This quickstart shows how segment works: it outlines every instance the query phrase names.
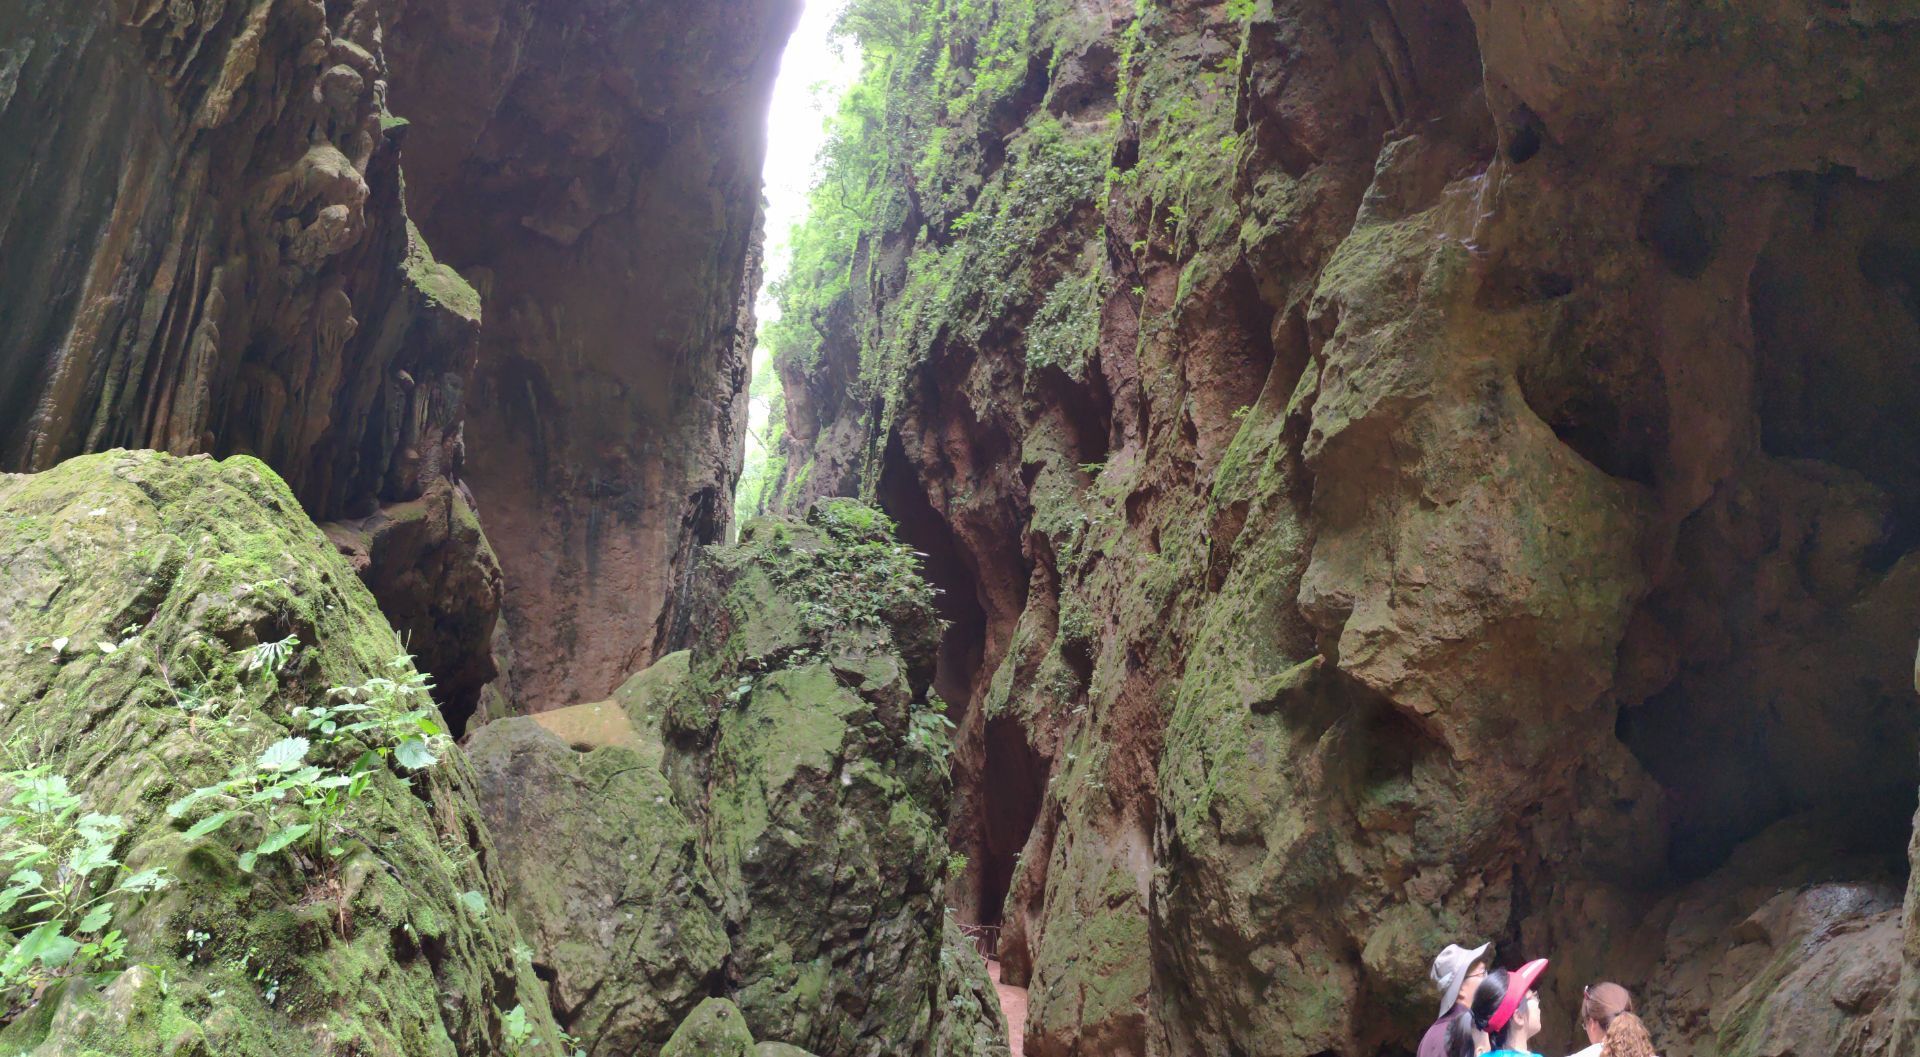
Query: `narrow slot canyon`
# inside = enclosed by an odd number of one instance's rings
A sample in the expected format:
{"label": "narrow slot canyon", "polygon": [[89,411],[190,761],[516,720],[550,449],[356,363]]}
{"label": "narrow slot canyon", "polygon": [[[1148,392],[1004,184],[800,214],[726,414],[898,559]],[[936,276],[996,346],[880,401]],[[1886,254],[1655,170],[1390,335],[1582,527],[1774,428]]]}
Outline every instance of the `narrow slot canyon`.
{"label": "narrow slot canyon", "polygon": [[[208,0],[185,3],[32,0],[0,16],[0,750],[0,1054],[45,1057],[1436,1057],[1487,1046],[1544,1057],[1920,1057],[1920,16],[1892,0],[1647,0]],[[1495,1024],[1498,990],[1543,958],[1536,1003]],[[1604,980],[1631,997],[1590,1032],[1582,1010]],[[1447,999],[1480,945],[1491,982]]]}

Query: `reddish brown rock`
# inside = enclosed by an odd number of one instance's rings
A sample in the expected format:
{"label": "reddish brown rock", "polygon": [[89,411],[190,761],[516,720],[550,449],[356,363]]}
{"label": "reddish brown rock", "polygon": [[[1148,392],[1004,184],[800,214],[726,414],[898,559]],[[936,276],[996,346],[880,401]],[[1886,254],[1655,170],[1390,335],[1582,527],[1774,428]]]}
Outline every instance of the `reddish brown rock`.
{"label": "reddish brown rock", "polygon": [[798,10],[790,0],[741,0],[699,5],[578,0],[407,0],[388,37],[395,64],[394,107],[417,127],[410,149],[409,199],[442,256],[475,278],[489,307],[476,386],[468,402],[471,486],[504,568],[519,706],[534,709],[605,696],[622,677],[676,644],[674,606],[695,548],[724,537],[740,458],[763,137],[761,121],[778,55]]}
{"label": "reddish brown rock", "polygon": [[[1504,961],[1555,954],[1544,1049],[1565,1046],[1579,984],[1611,974],[1652,990],[1655,1036],[1674,1052],[1770,1052],[1811,1032],[1842,1052],[1880,1053],[1891,1033],[1892,902],[1907,823],[1861,805],[1911,806],[1920,777],[1920,731],[1909,686],[1920,607],[1919,494],[1920,214],[1913,209],[1917,19],[1890,6],[1281,2],[1045,5],[1003,11],[997,51],[962,12],[884,39],[917,59],[877,68],[892,103],[847,157],[888,156],[870,193],[886,223],[828,254],[829,276],[865,276],[832,302],[789,301],[815,312],[816,336],[780,349],[789,408],[788,495],[845,487],[880,499],[924,552],[950,621],[937,686],[964,709],[951,839],[972,861],[952,898],[966,919],[998,924],[1008,980],[1030,986],[1029,1054],[1374,1054],[1404,1047],[1430,1015],[1424,964],[1449,939],[1494,938]],[[1848,855],[1806,841],[1766,856],[1769,827],[1807,812],[1853,812]],[[1709,985],[1688,975],[1712,959],[1684,906],[1725,906],[1742,948]]]}

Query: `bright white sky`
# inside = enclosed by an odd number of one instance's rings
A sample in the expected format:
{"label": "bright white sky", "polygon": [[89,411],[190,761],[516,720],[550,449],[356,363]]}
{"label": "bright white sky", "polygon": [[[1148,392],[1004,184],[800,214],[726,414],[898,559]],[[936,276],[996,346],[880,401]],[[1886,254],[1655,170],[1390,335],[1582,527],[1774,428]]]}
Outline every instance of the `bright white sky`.
{"label": "bright white sky", "polygon": [[[789,255],[788,246],[791,227],[804,218],[807,194],[817,176],[817,158],[826,138],[826,122],[859,72],[858,46],[851,41],[828,42],[828,33],[847,0],[807,0],[799,23],[782,58],[769,112],[768,149],[763,172],[768,208],[766,220],[766,276],[769,281],[785,273]],[[776,318],[779,310],[766,298],[764,285],[757,310],[760,320]]]}
{"label": "bright white sky", "polygon": [[[826,123],[859,73],[859,51],[852,41],[829,41],[828,33],[847,0],[806,0],[801,19],[784,53],[774,89],[768,120],[768,149],[762,176],[767,200],[765,263],[765,281],[757,296],[756,313],[761,327],[779,316],[778,306],[767,293],[774,281],[785,274],[790,263],[790,230],[805,217],[808,193],[818,173],[818,155],[826,140]],[[750,406],[750,434],[746,441],[748,465],[765,458],[755,435],[765,436],[769,408],[763,400],[753,400]],[[757,370],[768,354],[762,346],[754,351],[752,368]]]}

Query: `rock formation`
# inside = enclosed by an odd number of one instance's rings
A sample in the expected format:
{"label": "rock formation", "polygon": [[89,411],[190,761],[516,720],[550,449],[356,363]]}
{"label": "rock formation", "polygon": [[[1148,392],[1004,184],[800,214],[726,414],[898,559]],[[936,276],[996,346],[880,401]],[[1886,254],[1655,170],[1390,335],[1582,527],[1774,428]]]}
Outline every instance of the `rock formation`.
{"label": "rock formation", "polygon": [[804,523],[765,518],[746,525],[740,545],[711,553],[693,603],[696,625],[705,629],[690,652],[670,655],[625,683],[613,699],[489,723],[470,740],[485,814],[516,892],[509,905],[533,939],[535,970],[551,982],[559,1021],[597,1057],[650,1052],[730,1052],[707,1036],[778,1041],[824,1057],[989,1057],[1007,1052],[1004,1027],[984,965],[945,920],[946,728],[929,690],[938,632],[927,587],[884,518],[848,500],[818,505]]}
{"label": "rock formation", "polygon": [[529,711],[603,697],[625,676],[684,642],[684,620],[675,614],[697,548],[725,537],[744,430],[746,359],[752,343],[763,117],[779,52],[798,12],[794,0],[734,0],[697,4],[619,0],[405,0],[391,26],[394,109],[410,122],[408,202],[443,257],[476,281],[489,308],[475,384],[468,401],[469,479],[506,574],[516,705]]}
{"label": "rock formation", "polygon": [[[676,608],[696,549],[725,535],[738,465],[757,264],[761,123],[778,53],[796,15],[793,0],[741,0],[703,5],[526,0],[452,4],[430,0],[90,4],[33,2],[0,26],[0,134],[17,148],[0,160],[0,378],[0,469],[39,470],[78,453],[117,445],[262,457],[341,542],[438,681],[451,719],[524,710],[597,695],[685,636]],[[504,594],[521,643],[494,635]],[[493,545],[475,530],[474,505],[484,510]],[[514,656],[522,668],[517,685],[501,669]]]}
{"label": "rock formation", "polygon": [[[382,45],[385,2],[260,4],[224,0],[202,4],[44,2],[23,5],[0,23],[0,139],[0,171],[0,470],[43,470],[72,455],[118,446],[257,456],[275,468],[315,519],[356,519],[381,597],[443,683],[452,713],[471,712],[495,672],[488,648],[502,593],[498,569],[470,518],[413,520],[400,506],[457,507],[464,394],[478,348],[480,300],[471,287],[435,258],[407,218],[398,158],[407,127],[386,109],[389,68]],[[404,541],[383,542],[383,507],[405,522]],[[452,622],[433,610],[457,598],[463,612]],[[432,576],[412,560],[427,550],[435,553]]]}
{"label": "rock formation", "polygon": [[[997,925],[1008,980],[1031,983],[1028,1054],[1382,1054],[1407,1044],[1428,1015],[1424,962],[1448,938],[1495,938],[1503,961],[1554,953],[1546,1050],[1563,1045],[1580,985],[1611,974],[1649,995],[1663,1053],[1880,1052],[1889,1038],[1890,893],[1899,891],[1920,760],[1910,681],[1920,599],[1913,479],[1920,343],[1920,215],[1910,206],[1920,157],[1920,19],[1897,4],[1637,5],[1297,1],[910,6],[871,0],[847,16],[867,55],[771,338],[787,392],[784,503],[859,493],[895,514],[945,595],[939,687],[960,718],[952,841],[972,862],[952,898],[967,919]],[[1699,906],[1725,914],[1738,949],[1706,947]],[[1845,816],[1782,856],[1767,834]],[[1810,967],[1845,961],[1852,977],[1812,985]],[[1706,983],[1688,975],[1710,957],[1726,974]]]}
{"label": "rock formation", "polygon": [[[119,816],[125,829],[104,872],[122,883],[155,868],[171,878],[165,887],[113,897],[112,929],[126,941],[122,957],[103,959],[104,979],[61,975],[0,1033],[0,1049],[42,1057],[68,1055],[405,1053],[443,1055],[507,1052],[510,1016],[526,1041],[558,1049],[541,982],[516,954],[522,940],[509,915],[489,912],[507,893],[473,794],[473,774],[456,750],[425,770],[405,771],[384,761],[316,838],[254,862],[240,853],[267,835],[283,807],[222,794],[182,814],[167,806],[289,737],[313,735],[308,763],[333,767],[380,743],[359,732],[329,744],[301,712],[338,702],[329,689],[407,674],[392,663],[403,647],[365,589],[273,473],[256,459],[112,452],[73,459],[39,475],[0,475],[0,702],[0,744],[6,745],[10,849],[23,831],[20,767],[63,778],[90,814]],[[205,836],[188,825],[218,809],[240,816]],[[292,646],[277,662],[261,650],[273,642]],[[10,930],[23,904],[8,897]],[[79,860],[59,864],[63,885]]]}

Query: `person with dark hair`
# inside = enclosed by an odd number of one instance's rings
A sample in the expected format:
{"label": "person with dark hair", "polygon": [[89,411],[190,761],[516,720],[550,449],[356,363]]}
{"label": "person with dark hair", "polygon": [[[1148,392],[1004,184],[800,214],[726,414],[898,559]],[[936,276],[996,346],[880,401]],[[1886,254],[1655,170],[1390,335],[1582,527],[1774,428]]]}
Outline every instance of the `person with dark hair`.
{"label": "person with dark hair", "polygon": [[1600,982],[1584,989],[1579,1019],[1590,1045],[1570,1057],[1599,1057],[1609,1024],[1621,1014],[1633,1012],[1631,996],[1623,986],[1609,982]]}
{"label": "person with dark hair", "polygon": [[1475,1028],[1472,1013],[1466,1005],[1460,1005],[1443,1018],[1441,1024],[1445,1029],[1443,1057],[1479,1057],[1486,1037]]}
{"label": "person with dark hair", "polygon": [[[1456,1057],[1449,1043],[1449,1027],[1472,998],[1479,983],[1486,975],[1485,955],[1492,945],[1488,943],[1470,950],[1451,943],[1437,955],[1431,968],[1431,978],[1440,993],[1439,1016],[1423,1035],[1417,1050],[1417,1057]],[[1468,1050],[1462,1057],[1472,1057],[1474,1051]]]}
{"label": "person with dark hair", "polygon": [[1486,1034],[1492,1048],[1487,1057],[1540,1057],[1525,1048],[1542,1028],[1539,997],[1534,985],[1548,965],[1547,959],[1536,959],[1513,971],[1495,970],[1479,985],[1470,1006],[1473,1027]]}

